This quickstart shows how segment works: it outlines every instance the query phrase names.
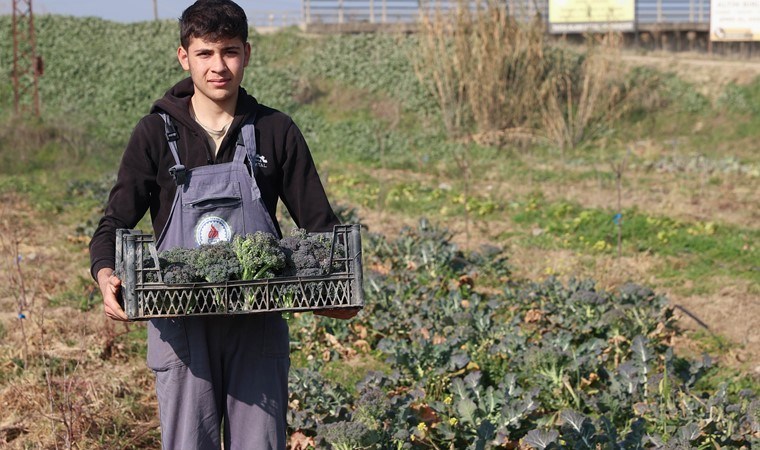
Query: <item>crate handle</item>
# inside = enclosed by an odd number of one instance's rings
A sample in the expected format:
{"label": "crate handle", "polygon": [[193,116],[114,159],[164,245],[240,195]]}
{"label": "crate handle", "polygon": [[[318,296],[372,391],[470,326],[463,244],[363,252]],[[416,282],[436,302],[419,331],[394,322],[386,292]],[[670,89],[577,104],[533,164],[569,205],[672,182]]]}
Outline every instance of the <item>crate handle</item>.
{"label": "crate handle", "polygon": [[163,272],[159,263],[158,253],[154,243],[148,243],[148,249],[154,263],[154,267],[157,269],[158,281],[162,284],[164,284],[163,276]]}

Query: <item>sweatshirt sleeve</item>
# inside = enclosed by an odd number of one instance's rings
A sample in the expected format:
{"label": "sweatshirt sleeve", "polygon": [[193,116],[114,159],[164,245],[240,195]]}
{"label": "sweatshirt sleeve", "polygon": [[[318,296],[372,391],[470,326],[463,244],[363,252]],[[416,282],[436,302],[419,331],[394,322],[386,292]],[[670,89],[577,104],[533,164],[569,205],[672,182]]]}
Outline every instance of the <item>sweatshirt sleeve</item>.
{"label": "sweatshirt sleeve", "polygon": [[103,268],[115,268],[115,233],[118,228],[134,228],[143,217],[149,208],[151,195],[155,191],[156,181],[156,168],[150,157],[149,137],[147,116],[140,121],[133,132],[123,155],[118,171],[116,183],[111,190],[105,211],[89,244],[92,277],[96,279],[98,271]]}
{"label": "sweatshirt sleeve", "polygon": [[291,122],[286,132],[285,145],[285,157],[282,163],[282,176],[281,197],[283,202],[299,228],[303,228],[310,232],[332,231],[333,226],[339,224],[339,220],[331,207],[320,179],[313,159],[305,139],[295,123]]}

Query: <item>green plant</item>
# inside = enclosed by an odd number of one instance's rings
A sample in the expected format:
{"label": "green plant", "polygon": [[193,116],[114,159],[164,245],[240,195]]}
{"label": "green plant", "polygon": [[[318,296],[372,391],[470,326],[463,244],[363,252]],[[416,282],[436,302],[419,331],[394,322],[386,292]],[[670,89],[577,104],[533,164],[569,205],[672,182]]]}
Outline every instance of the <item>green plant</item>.
{"label": "green plant", "polygon": [[[285,255],[285,264],[281,272],[282,276],[306,276],[323,275],[331,269],[330,264],[333,253],[333,246],[332,239],[322,234],[309,235],[304,229],[294,229],[290,236],[284,237],[279,244]],[[335,255],[336,259],[341,257],[341,249],[338,249]],[[340,265],[335,261],[336,269]]]}
{"label": "green plant", "polygon": [[446,130],[453,137],[469,133],[473,121],[479,134],[531,127],[532,110],[543,79],[544,63],[543,59],[544,42],[539,21],[524,23],[509,14],[505,6],[493,1],[485,1],[474,10],[463,3],[447,12],[437,10],[422,16],[418,48],[410,55],[417,77],[436,101]]}
{"label": "green plant", "polygon": [[598,39],[592,36],[587,38],[586,50],[577,64],[573,61],[568,64],[566,58],[557,58],[543,87],[544,100],[541,116],[543,129],[550,141],[562,150],[573,148],[584,140],[600,132],[601,128],[609,126],[611,122],[622,114],[621,104],[627,94],[626,88],[622,83],[622,68],[616,44],[616,36],[609,35]]}
{"label": "green plant", "polygon": [[285,265],[285,256],[278,243],[277,237],[268,232],[257,232],[242,236],[236,236],[233,240],[232,245],[239,261],[242,271],[241,279],[247,280],[275,277],[275,272],[281,270]]}

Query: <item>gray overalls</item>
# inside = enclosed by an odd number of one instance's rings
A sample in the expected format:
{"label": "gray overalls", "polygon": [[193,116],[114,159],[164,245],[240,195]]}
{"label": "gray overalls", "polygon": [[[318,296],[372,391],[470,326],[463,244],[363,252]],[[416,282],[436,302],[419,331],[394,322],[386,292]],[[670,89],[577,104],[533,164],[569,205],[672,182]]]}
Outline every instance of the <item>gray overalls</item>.
{"label": "gray overalls", "polygon": [[[156,374],[156,391],[158,397],[163,448],[172,450],[219,449],[222,423],[225,449],[285,449],[289,348],[288,325],[279,313],[154,319],[149,322],[147,364]],[[233,162],[185,169],[179,160],[176,141],[178,136],[170,118],[162,113],[166,124],[167,138],[176,163],[171,172],[177,182],[177,189],[169,219],[157,242],[159,251],[177,247],[193,248],[201,244],[230,239],[233,235],[263,231],[277,233],[254,178],[244,163],[247,157],[253,172],[256,164],[255,130],[252,121],[245,123],[237,143]]]}

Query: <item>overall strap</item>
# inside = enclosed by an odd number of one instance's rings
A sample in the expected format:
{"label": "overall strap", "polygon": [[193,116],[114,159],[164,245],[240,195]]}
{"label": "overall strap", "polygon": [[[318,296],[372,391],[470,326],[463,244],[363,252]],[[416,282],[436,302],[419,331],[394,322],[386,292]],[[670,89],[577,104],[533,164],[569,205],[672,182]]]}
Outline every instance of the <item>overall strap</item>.
{"label": "overall strap", "polygon": [[243,162],[246,157],[248,158],[252,172],[256,166],[257,147],[255,133],[255,128],[254,124],[255,116],[250,116],[244,123],[238,135],[236,146],[236,152],[234,158],[234,162]]}
{"label": "overall strap", "polygon": [[183,185],[186,181],[186,170],[185,166],[181,164],[178,152],[177,144],[177,140],[179,140],[179,135],[172,119],[169,115],[164,112],[159,112],[159,115],[163,118],[165,125],[165,134],[171,151],[175,161],[175,165],[170,168],[169,172],[177,185]]}

